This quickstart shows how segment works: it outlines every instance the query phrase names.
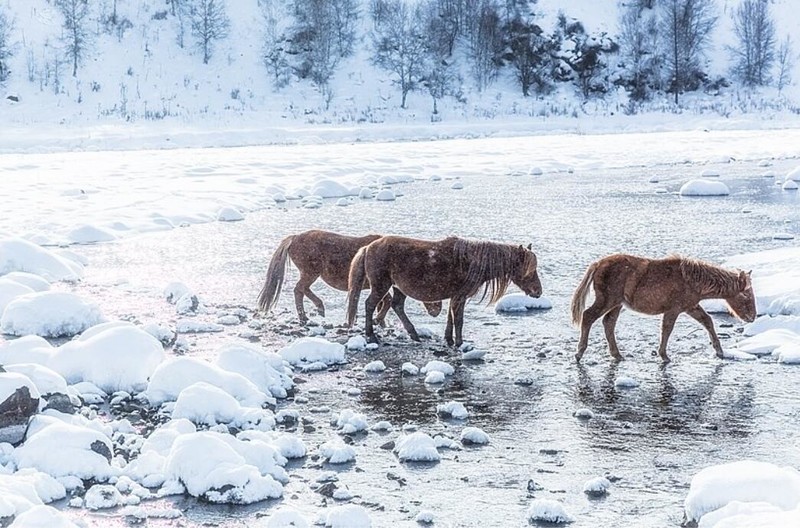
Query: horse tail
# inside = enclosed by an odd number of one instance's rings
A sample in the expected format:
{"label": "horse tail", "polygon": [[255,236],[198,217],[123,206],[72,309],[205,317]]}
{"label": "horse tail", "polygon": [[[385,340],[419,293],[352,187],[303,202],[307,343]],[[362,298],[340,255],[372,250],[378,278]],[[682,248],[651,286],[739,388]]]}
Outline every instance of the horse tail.
{"label": "horse tail", "polygon": [[366,253],[366,246],[359,249],[351,262],[348,279],[347,316],[347,326],[352,327],[356,319],[359,299],[361,291],[363,288],[366,277],[365,259]]}
{"label": "horse tail", "polygon": [[260,292],[258,300],[258,308],[263,311],[269,311],[275,304],[279,298],[289,259],[288,252],[295,235],[290,235],[281,241],[271,259],[268,268],[264,285]]}
{"label": "horse tail", "polygon": [[571,305],[572,323],[576,326],[580,326],[588,294],[589,288],[592,282],[594,274],[599,263],[595,262],[588,267],[584,276],[581,282],[577,288],[572,298]]}

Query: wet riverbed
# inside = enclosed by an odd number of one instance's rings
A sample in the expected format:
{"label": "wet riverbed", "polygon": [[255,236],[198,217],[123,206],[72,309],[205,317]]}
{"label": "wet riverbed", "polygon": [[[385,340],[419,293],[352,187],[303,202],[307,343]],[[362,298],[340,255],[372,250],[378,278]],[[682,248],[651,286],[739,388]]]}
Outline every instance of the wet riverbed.
{"label": "wet riverbed", "polygon": [[[349,407],[366,414],[372,422],[388,419],[397,429],[409,423],[430,434],[442,432],[457,438],[465,423],[485,429],[493,440],[485,447],[443,452],[443,460],[435,465],[400,464],[391,451],[380,448],[399,433],[355,435],[356,463],[342,467],[323,465],[311,458],[292,465],[283,500],[242,507],[211,507],[181,500],[187,522],[227,526],[260,526],[279,503],[290,504],[314,518],[326,499],[313,491],[323,470],[338,471],[338,485],[350,488],[356,503],[368,506],[375,526],[417,525],[412,519],[421,508],[434,511],[437,526],[524,526],[531,497],[560,499],[577,520],[572,526],[678,526],[682,519],[682,504],[691,476],[704,466],[747,457],[800,467],[798,370],[769,361],[741,362],[715,360],[705,332],[690,319],[681,317],[668,347],[673,362],[663,367],[655,356],[660,320],[623,312],[616,332],[625,363],[611,363],[599,324],[592,332],[589,350],[580,368],[572,361],[577,335],[569,323],[568,302],[588,263],[606,254],[619,251],[655,257],[675,253],[717,261],[729,255],[792,244],[772,239],[777,232],[798,232],[798,194],[782,191],[764,171],[784,174],[795,163],[783,160],[766,169],[754,161],[707,165],[657,163],[648,168],[562,170],[534,176],[473,166],[459,175],[464,189],[451,189],[452,180],[430,181],[437,168],[428,166],[417,182],[392,187],[404,195],[389,203],[358,202],[348,207],[299,208],[294,204],[252,213],[242,222],[201,224],[78,249],[92,262],[84,282],[76,289],[99,302],[107,315],[167,323],[177,318],[159,291],[170,280],[183,280],[212,307],[253,307],[272,251],[284,236],[313,227],[346,233],[389,232],[426,239],[452,235],[534,245],[545,295],[554,309],[520,316],[501,316],[483,305],[467,305],[464,338],[487,353],[483,361],[465,362],[441,344],[445,318],[431,319],[414,301],[408,301],[411,319],[434,333],[432,341],[411,344],[399,329],[383,331],[384,343],[377,351],[349,354],[349,363],[331,371],[298,375],[300,403],[290,400],[281,405],[298,410],[311,423],[299,433],[313,454],[318,445],[335,434],[328,422],[333,413]],[[290,288],[297,274],[293,269],[280,304],[254,337],[272,350],[290,341],[295,329]],[[675,194],[681,184],[711,166],[732,191],[724,198],[684,198]],[[407,360],[421,366],[433,358],[451,362],[457,372],[442,385],[424,385],[422,378],[400,377],[399,366]],[[241,324],[219,333],[189,337],[191,355],[212,359],[220,342],[250,329]],[[319,283],[315,288],[327,306],[329,323],[342,322],[344,295]],[[603,474],[615,481],[608,497],[594,501],[582,493],[583,482]],[[437,418],[436,403],[462,401],[471,413],[466,423]],[[726,349],[739,339],[741,324],[726,316],[714,316]],[[378,358],[388,366],[383,374],[366,374],[358,368]],[[641,385],[630,390],[614,387],[619,374],[635,378]],[[572,413],[586,407],[595,414],[591,420],[577,420]],[[333,327],[325,337],[344,341],[347,337]],[[347,388],[360,388],[360,395],[346,396]]]}

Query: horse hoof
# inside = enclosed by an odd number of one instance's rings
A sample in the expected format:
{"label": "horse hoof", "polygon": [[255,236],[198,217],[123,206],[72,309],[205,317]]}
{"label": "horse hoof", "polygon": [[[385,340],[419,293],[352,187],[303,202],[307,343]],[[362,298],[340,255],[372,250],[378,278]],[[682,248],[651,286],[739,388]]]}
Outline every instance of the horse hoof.
{"label": "horse hoof", "polygon": [[575,354],[574,358],[577,363],[581,363],[580,362],[582,358],[582,355],[580,354]]}
{"label": "horse hoof", "polygon": [[412,341],[419,342],[421,341],[420,337],[416,334],[409,334],[409,336]]}

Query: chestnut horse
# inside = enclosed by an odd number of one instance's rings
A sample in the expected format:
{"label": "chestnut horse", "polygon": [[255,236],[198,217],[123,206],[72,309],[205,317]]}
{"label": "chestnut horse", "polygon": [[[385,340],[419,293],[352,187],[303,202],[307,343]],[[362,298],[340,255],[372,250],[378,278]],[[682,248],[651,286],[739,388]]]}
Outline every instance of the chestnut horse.
{"label": "chestnut horse", "polygon": [[[359,296],[366,277],[371,291],[365,302],[365,333],[368,339],[376,341],[371,317],[379,302],[393,286],[392,307],[413,341],[419,341],[418,334],[403,309],[406,296],[425,302],[430,302],[450,299],[445,335],[448,345],[461,346],[464,309],[467,299],[477,294],[483,286],[482,300],[488,296],[490,303],[497,301],[505,292],[511,281],[529,295],[539,298],[542,289],[537,270],[537,257],[531,250],[519,246],[480,241],[473,241],[452,237],[439,241],[428,241],[396,236],[385,236],[362,248],[353,259],[350,270],[347,319],[350,326],[355,322]],[[455,326],[455,341],[452,333]]]}
{"label": "chestnut horse", "polygon": [[[733,315],[747,322],[752,322],[756,316],[755,298],[749,272],[726,270],[713,264],[672,255],[663,259],[651,259],[622,254],[615,254],[600,259],[589,266],[572,299],[571,308],[573,323],[580,328],[581,334],[575,359],[580,361],[587,347],[589,330],[595,321],[602,316],[610,355],[617,360],[623,359],[618,350],[614,332],[618,317],[623,306],[642,313],[652,315],[663,314],[660,343],[658,352],[664,363],[669,361],[666,352],[667,343],[678,315],[684,312],[696,320],[707,330],[717,357],[722,358],[723,352],[711,318],[699,304],[700,300],[721,298],[726,301]],[[588,309],[584,309],[590,285],[594,287],[595,301]]]}
{"label": "chestnut horse", "polygon": [[[359,237],[354,237],[318,230],[311,230],[284,238],[276,250],[269,264],[265,282],[258,299],[258,307],[263,311],[269,311],[276,303],[279,298],[289,259],[293,262],[300,272],[300,277],[294,288],[295,305],[298,316],[302,324],[308,321],[303,305],[304,296],[309,298],[324,318],[325,312],[322,300],[310,290],[310,286],[320,277],[330,286],[341,291],[347,291],[349,270],[352,259],[359,249],[381,236],[375,234]],[[429,314],[435,317],[441,312],[441,302],[426,304],[426,308]],[[384,318],[390,307],[388,300],[380,308],[377,320],[382,326]]]}

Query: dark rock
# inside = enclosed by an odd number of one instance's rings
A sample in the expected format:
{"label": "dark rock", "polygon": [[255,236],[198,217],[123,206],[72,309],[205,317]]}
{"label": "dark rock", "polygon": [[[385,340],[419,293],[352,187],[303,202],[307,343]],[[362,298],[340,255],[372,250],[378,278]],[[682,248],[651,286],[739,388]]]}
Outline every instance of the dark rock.
{"label": "dark rock", "polygon": [[7,100],[14,102],[19,102],[20,100],[19,96],[11,94],[6,97]]}
{"label": "dark rock", "polygon": [[389,471],[386,475],[387,479],[395,481],[402,487],[406,485],[407,483],[406,479],[395,474]]}
{"label": "dark rock", "polygon": [[54,409],[55,410],[67,414],[74,414],[75,409],[68,395],[59,393],[51,393],[42,397],[47,402],[44,410]]}
{"label": "dark rock", "polygon": [[315,493],[316,492],[326,497],[332,497],[334,493],[339,487],[333,482],[329,482],[322,485],[315,489]]}
{"label": "dark rock", "polygon": [[33,398],[27,386],[21,386],[16,389],[14,393],[0,403],[0,442],[7,442],[15,445],[23,440],[28,424],[30,418],[37,413],[39,404],[39,397]]}
{"label": "dark rock", "polygon": [[394,441],[390,441],[385,443],[380,446],[380,449],[387,450],[393,450],[395,447],[395,443]]}
{"label": "dark rock", "polygon": [[90,449],[94,452],[106,458],[110,462],[112,458],[112,452],[105,443],[99,440],[95,440],[90,446]]}

